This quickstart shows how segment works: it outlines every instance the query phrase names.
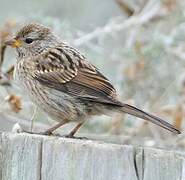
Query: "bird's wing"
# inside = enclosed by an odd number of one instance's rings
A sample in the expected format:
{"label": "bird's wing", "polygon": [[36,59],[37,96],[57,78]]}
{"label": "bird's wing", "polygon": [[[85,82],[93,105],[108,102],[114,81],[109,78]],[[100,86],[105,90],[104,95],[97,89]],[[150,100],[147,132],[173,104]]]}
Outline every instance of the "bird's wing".
{"label": "bird's wing", "polygon": [[95,67],[87,61],[86,62],[85,57],[80,54],[77,50],[70,47],[66,45],[67,46],[63,45],[56,48],[51,49],[46,53],[41,56],[37,57],[36,62],[36,70],[34,74],[34,78],[38,80],[42,84],[48,87],[56,89],[56,90],[64,92],[81,99],[94,101],[104,103],[117,104],[118,102],[116,96],[116,91],[107,78],[106,78],[98,71],[96,67]]}

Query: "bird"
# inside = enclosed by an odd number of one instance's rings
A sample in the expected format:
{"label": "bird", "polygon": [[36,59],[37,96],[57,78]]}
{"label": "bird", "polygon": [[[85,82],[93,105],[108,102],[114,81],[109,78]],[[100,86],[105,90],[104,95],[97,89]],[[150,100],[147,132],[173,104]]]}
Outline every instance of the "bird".
{"label": "bird", "polygon": [[136,107],[120,101],[115,89],[109,80],[101,73],[99,69],[95,66],[82,54],[75,48],[65,43],[48,27],[39,23],[32,22],[25,25],[19,29],[15,36],[5,42],[5,46],[10,46],[16,49],[17,55],[15,66],[14,75],[15,80],[19,83],[19,85],[28,95],[35,104],[51,118],[58,122],[53,126],[42,133],[46,135],[51,135],[55,130],[64,125],[71,122],[77,122],[76,126],[65,137],[75,138],[75,134],[88,118],[97,115],[110,115],[114,112],[121,113],[126,113],[151,122],[159,126],[176,134],[180,134],[181,132],[168,122],[157,116],[142,110]]}

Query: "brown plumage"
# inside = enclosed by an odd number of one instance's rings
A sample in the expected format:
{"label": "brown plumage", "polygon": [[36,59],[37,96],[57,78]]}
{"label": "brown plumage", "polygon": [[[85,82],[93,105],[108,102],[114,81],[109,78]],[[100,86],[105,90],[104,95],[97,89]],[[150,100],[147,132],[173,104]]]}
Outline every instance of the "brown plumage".
{"label": "brown plumage", "polygon": [[66,123],[73,121],[78,122],[78,124],[75,128],[69,135],[71,138],[87,118],[94,115],[108,114],[111,112],[124,112],[149,121],[177,134],[181,132],[175,128],[170,124],[159,118],[130,105],[120,102],[117,98],[116,91],[107,78],[102,75],[97,68],[90,63],[82,54],[72,47],[63,43],[60,39],[51,32],[50,29],[42,25],[31,23],[21,28],[14,39],[6,42],[6,44],[16,48],[18,53],[17,63],[16,64],[15,77],[26,91],[34,102],[51,117],[59,122],[57,125],[49,129],[44,133],[49,134],[56,129]]}

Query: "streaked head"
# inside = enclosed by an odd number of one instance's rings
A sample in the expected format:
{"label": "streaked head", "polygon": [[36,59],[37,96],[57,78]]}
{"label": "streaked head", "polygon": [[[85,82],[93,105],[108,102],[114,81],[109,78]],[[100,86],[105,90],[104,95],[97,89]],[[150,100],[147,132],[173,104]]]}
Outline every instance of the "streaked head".
{"label": "streaked head", "polygon": [[56,45],[58,43],[58,39],[57,36],[54,35],[49,28],[39,24],[33,23],[31,23],[21,28],[16,34],[16,36],[12,39],[5,42],[5,44],[17,49],[18,55],[19,56],[33,56],[37,55],[51,47]]}

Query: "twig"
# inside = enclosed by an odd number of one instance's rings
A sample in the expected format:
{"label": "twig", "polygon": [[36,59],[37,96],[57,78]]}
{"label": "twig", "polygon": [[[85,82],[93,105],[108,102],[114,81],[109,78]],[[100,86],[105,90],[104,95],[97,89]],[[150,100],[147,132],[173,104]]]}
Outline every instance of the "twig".
{"label": "twig", "polygon": [[126,13],[128,17],[132,16],[134,13],[134,9],[127,4],[127,3],[122,0],[116,0],[117,3],[124,13]]}
{"label": "twig", "polygon": [[10,82],[13,76],[14,67],[12,64],[10,67],[4,74],[2,71],[2,66],[4,61],[4,57],[6,48],[6,46],[2,45],[1,50],[0,56],[1,54],[0,61],[0,85],[7,86],[7,85],[10,86],[11,84],[11,82]]}
{"label": "twig", "polygon": [[7,86],[11,86],[11,80],[13,76],[14,66],[13,65],[4,73],[2,73],[0,69],[0,85]]}
{"label": "twig", "polygon": [[13,72],[12,74],[14,68],[12,65],[4,74],[2,71],[2,67],[4,62],[4,58],[6,49],[6,47],[5,43],[4,43],[9,36],[11,36],[12,33],[11,32],[13,27],[15,27],[16,23],[14,20],[10,20],[6,22],[4,26],[0,31],[0,85],[8,85],[12,84],[10,82]]}
{"label": "twig", "polygon": [[0,56],[0,73],[1,73],[3,61],[4,61],[4,56],[6,48],[6,46],[2,44],[1,43]]}
{"label": "twig", "polygon": [[103,27],[100,28],[100,27],[97,28],[93,31],[77,39],[72,42],[75,46],[80,46],[83,44],[87,43],[92,40],[97,38],[102,37],[106,35],[113,34],[111,33],[116,32],[123,31],[123,30],[132,26],[143,25],[149,22],[160,15],[166,15],[163,13],[161,14],[160,11],[162,7],[160,2],[158,2],[151,0],[146,5],[146,6],[139,14],[131,16],[131,17],[126,20],[122,19],[121,20],[121,24],[119,20],[119,22],[117,22],[117,18],[112,19],[112,21],[107,24]]}
{"label": "twig", "polygon": [[10,81],[12,79],[14,70],[14,65],[11,65],[7,71],[6,70],[5,74],[9,79]]}

